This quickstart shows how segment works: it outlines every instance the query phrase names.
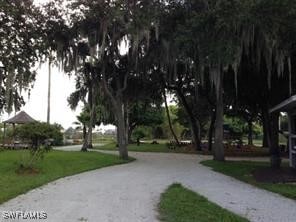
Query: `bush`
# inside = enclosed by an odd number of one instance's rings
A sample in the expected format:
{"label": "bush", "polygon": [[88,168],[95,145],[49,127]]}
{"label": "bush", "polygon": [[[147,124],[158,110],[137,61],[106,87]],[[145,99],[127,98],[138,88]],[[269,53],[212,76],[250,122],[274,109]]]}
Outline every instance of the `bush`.
{"label": "bush", "polygon": [[50,151],[51,150],[51,146],[47,145],[42,145],[30,150],[30,152],[23,155],[17,170],[16,171],[17,173],[22,174],[34,174],[39,172],[36,167],[38,162],[42,160],[44,158],[44,154]]}
{"label": "bush", "polygon": [[142,139],[150,135],[149,134],[147,131],[149,131],[143,127],[137,127],[133,132],[132,136],[135,140],[140,139]]}
{"label": "bush", "polygon": [[63,138],[63,134],[61,132],[61,127],[56,124],[51,125],[46,123],[38,122],[33,122],[35,123],[30,123],[22,125],[17,127],[15,133],[16,136],[23,140],[29,141],[31,145],[30,152],[25,155],[22,159],[17,170],[18,173],[23,174],[27,174],[38,173],[36,166],[38,162],[43,159],[45,153],[49,152],[51,148],[51,145],[56,145],[62,143]]}
{"label": "bush", "polygon": [[61,126],[60,126],[56,124],[51,125],[46,123],[39,122],[36,122],[32,123],[24,124],[16,128],[15,135],[21,139],[24,140],[30,141],[32,148],[36,149],[41,145],[49,144],[52,145],[58,145],[62,144],[63,139],[63,135],[61,132]]}

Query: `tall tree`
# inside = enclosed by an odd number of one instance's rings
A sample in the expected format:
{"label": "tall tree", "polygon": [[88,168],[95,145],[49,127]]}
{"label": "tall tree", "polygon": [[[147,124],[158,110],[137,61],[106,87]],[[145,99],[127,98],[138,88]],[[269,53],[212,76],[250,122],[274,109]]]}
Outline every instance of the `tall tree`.
{"label": "tall tree", "polygon": [[163,123],[163,118],[162,111],[161,107],[158,107],[153,104],[149,103],[149,101],[143,102],[144,101],[139,101],[134,104],[131,108],[129,115],[128,140],[130,144],[132,141],[131,136],[135,128],[139,126],[148,126],[153,127],[159,125]]}
{"label": "tall tree", "polygon": [[171,120],[169,108],[167,102],[167,98],[165,90],[163,90],[164,103],[165,105],[166,115],[168,119],[169,128],[172,134],[177,145],[181,144],[180,143],[178,138],[173,128],[172,124],[172,120]]}
{"label": "tall tree", "polygon": [[98,78],[96,78],[96,72],[95,67],[88,63],[86,63],[78,69],[76,75],[76,90],[69,96],[68,100],[69,106],[70,104],[71,109],[76,109],[80,101],[84,103],[85,109],[87,109],[89,114],[89,118],[87,130],[87,137],[85,137],[81,150],[83,151],[87,151],[87,148],[93,148],[92,141],[92,129],[95,125],[96,121],[96,107],[98,104],[98,94],[97,90],[98,84]]}
{"label": "tall tree", "polygon": [[83,143],[85,143],[84,141],[87,140],[87,127],[90,120],[89,112],[88,112],[85,110],[83,110],[77,117],[78,122],[74,122],[74,124],[79,126],[82,125],[83,136]]}
{"label": "tall tree", "polygon": [[[295,7],[290,1],[238,1],[233,0],[207,1],[189,1],[170,1],[165,12],[167,15],[175,15],[173,23],[176,31],[169,30],[165,30],[172,22],[166,20],[167,16],[161,16],[164,21],[161,27],[168,36],[164,38],[163,51],[167,52],[171,69],[175,70],[174,66],[181,56],[184,60],[189,58],[197,70],[196,81],[202,83],[205,75],[208,75],[216,92],[215,127],[214,159],[219,160],[224,160],[223,143],[223,111],[224,103],[223,77],[231,74],[235,76],[234,86],[238,89],[237,78],[241,66],[242,56],[247,55],[249,59],[256,60],[257,74],[259,69],[267,74],[268,78],[266,79],[268,87],[271,87],[271,79],[273,75],[278,75],[283,74],[285,61],[289,60],[289,54],[286,49],[286,44],[282,40],[284,30],[291,30],[287,17],[294,21],[291,16]],[[258,17],[264,14],[264,20]],[[163,32],[160,29],[161,37]],[[172,72],[172,76],[177,72]],[[264,64],[260,63],[264,60]],[[260,68],[264,66],[263,70]]]}
{"label": "tall tree", "polygon": [[[124,91],[126,90],[129,76],[137,75],[138,63],[138,59],[143,56],[143,50],[149,41],[149,31],[152,25],[151,16],[153,11],[146,10],[155,4],[153,1],[118,1],[112,2],[99,0],[95,1],[83,1],[77,0],[69,3],[69,7],[76,13],[67,17],[71,20],[69,23],[70,27],[68,35],[64,36],[65,40],[62,46],[61,54],[58,54],[58,60],[63,64],[65,70],[78,67],[88,61],[96,70],[95,74],[105,95],[109,99],[114,111],[116,122],[118,129],[119,149],[121,158],[128,159],[127,144],[126,108],[124,102]],[[88,49],[88,53],[84,55],[78,53],[80,43],[86,45]],[[122,54],[120,47],[123,42],[127,42],[127,55]],[[144,20],[145,15],[151,15]]]}
{"label": "tall tree", "polygon": [[33,5],[33,1],[29,0],[25,1],[1,1],[0,6],[0,64],[1,68],[0,83],[0,110],[4,109],[9,112],[13,110],[18,110],[24,103],[21,93],[30,90],[35,79],[36,72],[35,72],[34,68],[44,52],[42,25],[43,17],[38,8]]}

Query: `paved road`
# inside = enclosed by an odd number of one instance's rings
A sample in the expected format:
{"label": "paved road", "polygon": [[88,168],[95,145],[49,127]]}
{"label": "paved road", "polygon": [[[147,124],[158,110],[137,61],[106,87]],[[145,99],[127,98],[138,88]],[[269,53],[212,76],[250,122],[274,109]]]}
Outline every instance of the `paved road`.
{"label": "paved road", "polygon": [[[82,146],[83,145],[70,145],[66,146],[61,146],[53,147],[53,149],[67,151],[80,151]],[[104,144],[97,143],[92,145],[97,147],[99,146],[101,146]]]}
{"label": "paved road", "polygon": [[253,221],[264,222],[292,222],[296,220],[296,202],[280,196],[254,187],[231,178],[212,171],[208,168],[197,163],[207,157],[193,155],[158,153],[131,153],[137,160],[129,164],[114,166],[92,171],[61,179],[22,195],[0,206],[0,211],[7,210],[29,210],[46,211],[48,215],[47,221],[54,222],[70,222],[80,221],[103,222],[158,222],[156,207],[161,193],[170,185],[177,182],[205,196],[210,200],[224,207]]}

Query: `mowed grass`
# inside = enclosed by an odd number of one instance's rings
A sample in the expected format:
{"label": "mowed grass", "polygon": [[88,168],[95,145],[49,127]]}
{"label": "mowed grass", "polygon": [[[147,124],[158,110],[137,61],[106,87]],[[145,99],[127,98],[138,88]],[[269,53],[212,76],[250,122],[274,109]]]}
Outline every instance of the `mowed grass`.
{"label": "mowed grass", "polygon": [[179,184],[173,184],[161,195],[161,199],[159,205],[159,217],[161,221],[168,222],[244,222],[249,221],[241,217],[224,209],[217,205],[209,201],[204,197],[190,190],[185,188]]}
{"label": "mowed grass", "polygon": [[[151,142],[145,141],[145,143],[141,143],[138,147],[137,144],[129,144],[128,147],[128,151],[141,152],[151,152],[172,153],[180,153],[191,154],[208,155],[212,155],[212,153],[207,151],[197,151],[191,148],[185,147],[177,147],[174,149],[169,149],[167,145],[164,141],[162,141],[158,144],[151,144]],[[256,156],[264,156],[268,155],[268,150],[265,148],[259,148],[255,147],[251,149],[253,151],[245,152],[237,149],[233,150],[226,150],[226,156],[245,156],[249,157]],[[106,150],[117,151],[118,149],[115,142],[111,142],[104,145],[95,147],[95,149],[102,150]]]}
{"label": "mowed grass", "polygon": [[[181,153],[181,149],[174,149],[176,150],[168,149],[167,145],[162,143],[158,144],[143,143],[139,146],[136,145],[138,144],[130,144],[128,145],[128,149],[129,151],[142,152],[161,152],[165,153],[170,152],[179,152],[177,151],[180,150]],[[114,151],[119,149],[116,147],[116,143],[110,143],[105,145],[97,147],[96,148],[96,149],[105,150],[112,150]]]}
{"label": "mowed grass", "polygon": [[[214,171],[219,172],[232,177],[255,186],[271,191],[296,200],[296,184],[278,183],[260,183],[256,181],[252,175],[252,171],[259,168],[269,167],[271,163],[264,162],[242,161],[232,161],[220,162],[211,160],[207,160],[200,163],[206,166],[211,167]],[[282,163],[283,167],[288,167],[287,163]]]}
{"label": "mowed grass", "polygon": [[23,151],[4,151],[0,152],[0,192],[0,203],[1,203],[26,192],[56,179],[75,174],[86,171],[100,168],[117,164],[125,163],[129,161],[120,160],[117,156],[95,152],[76,152],[56,151],[52,151],[46,154],[43,160],[37,163],[36,167],[39,171],[39,174],[23,175],[16,174],[16,171],[22,159],[29,155],[28,151],[21,150]]}

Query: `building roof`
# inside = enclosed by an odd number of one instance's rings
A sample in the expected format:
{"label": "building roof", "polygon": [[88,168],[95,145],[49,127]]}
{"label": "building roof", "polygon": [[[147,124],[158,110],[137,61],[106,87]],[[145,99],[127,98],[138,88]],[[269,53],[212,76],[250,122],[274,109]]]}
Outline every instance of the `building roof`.
{"label": "building roof", "polygon": [[21,124],[35,122],[37,121],[35,120],[25,112],[23,111],[20,112],[13,117],[5,121],[3,121],[3,123],[16,124]]}
{"label": "building roof", "polygon": [[282,102],[271,109],[269,111],[270,113],[277,112],[284,112],[293,111],[291,110],[296,109],[296,95],[294,95],[287,99]]}

